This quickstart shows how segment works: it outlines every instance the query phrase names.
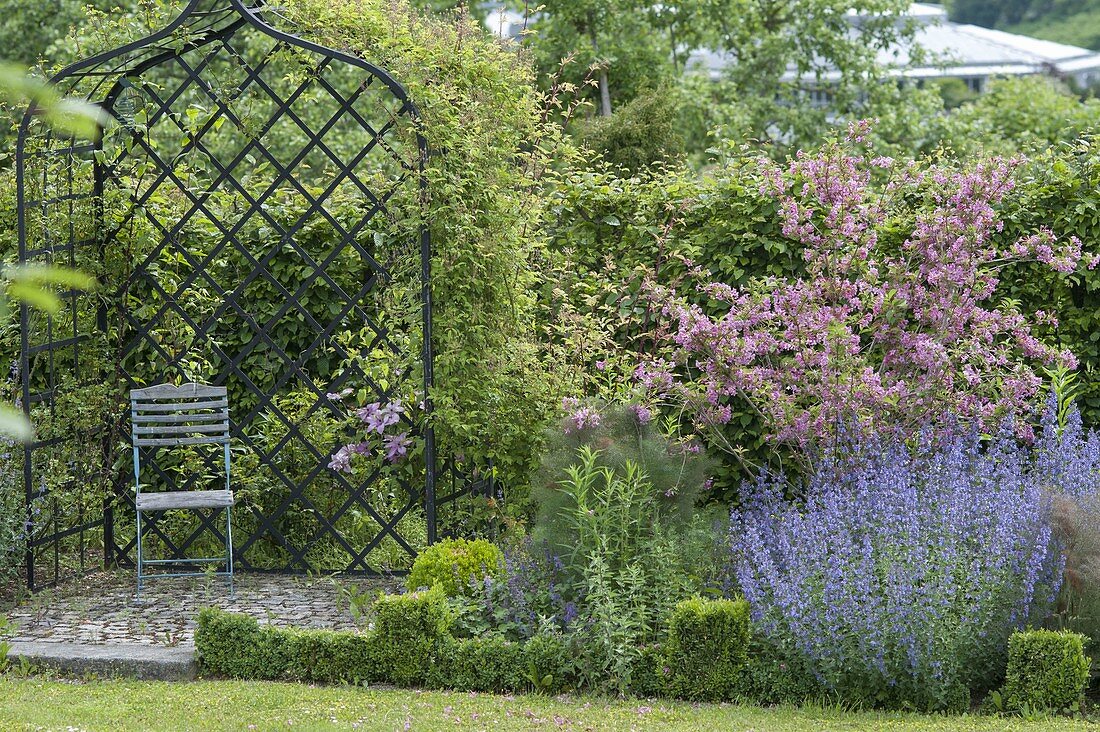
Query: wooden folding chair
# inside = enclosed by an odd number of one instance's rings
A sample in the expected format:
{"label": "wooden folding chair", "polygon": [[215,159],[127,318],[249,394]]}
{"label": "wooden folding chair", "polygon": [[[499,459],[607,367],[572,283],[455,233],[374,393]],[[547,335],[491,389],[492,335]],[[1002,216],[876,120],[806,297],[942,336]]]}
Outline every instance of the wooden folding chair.
{"label": "wooden folding chair", "polygon": [[[135,500],[137,519],[137,584],[139,597],[146,579],[175,577],[208,576],[204,571],[145,574],[145,565],[211,564],[224,565],[225,570],[213,574],[228,577],[231,594],[233,590],[233,563],[231,514],[234,498],[230,485],[230,455],[229,408],[226,388],[189,383],[179,386],[166,384],[131,390],[133,455],[136,492]],[[225,511],[225,555],[221,557],[170,559],[144,559],[142,514],[175,509],[194,510],[209,509]],[[141,481],[141,448],[165,448],[208,444],[222,445],[224,452],[225,490],[187,490],[143,492]]]}

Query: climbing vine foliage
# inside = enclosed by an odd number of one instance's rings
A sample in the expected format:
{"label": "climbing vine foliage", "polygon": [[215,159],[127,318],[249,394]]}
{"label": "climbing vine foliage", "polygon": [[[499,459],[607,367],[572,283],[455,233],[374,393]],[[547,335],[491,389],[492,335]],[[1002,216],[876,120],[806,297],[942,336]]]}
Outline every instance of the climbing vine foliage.
{"label": "climbing vine foliage", "polygon": [[532,335],[535,273],[531,264],[539,245],[535,224],[542,211],[535,180],[545,165],[540,143],[545,131],[532,71],[522,55],[492,39],[467,16],[424,16],[402,4],[367,0],[287,0],[284,15],[299,32],[312,40],[371,59],[402,81],[421,113],[421,130],[432,152],[428,172],[428,219],[433,245],[434,340],[436,387],[432,394],[436,430],[443,450],[450,448],[477,462],[492,458],[503,479],[521,483],[529,469],[541,431],[535,426],[549,417],[551,387]]}

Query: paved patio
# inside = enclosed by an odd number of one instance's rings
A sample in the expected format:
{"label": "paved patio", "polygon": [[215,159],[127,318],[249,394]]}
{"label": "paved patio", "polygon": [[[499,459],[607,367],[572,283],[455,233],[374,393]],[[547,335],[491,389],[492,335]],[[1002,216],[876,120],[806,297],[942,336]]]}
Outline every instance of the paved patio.
{"label": "paved patio", "polygon": [[6,640],[25,643],[62,643],[88,645],[130,645],[193,648],[195,615],[200,608],[210,606],[248,614],[267,624],[308,628],[357,629],[357,621],[349,607],[349,596],[365,593],[371,598],[380,589],[394,589],[396,581],[354,577],[304,577],[280,575],[241,574],[236,577],[234,597],[229,595],[227,583],[221,578],[196,578],[153,581],[147,584],[140,601],[135,600],[135,582],[133,572],[99,572],[59,588],[31,596],[23,604],[6,614],[14,626]]}

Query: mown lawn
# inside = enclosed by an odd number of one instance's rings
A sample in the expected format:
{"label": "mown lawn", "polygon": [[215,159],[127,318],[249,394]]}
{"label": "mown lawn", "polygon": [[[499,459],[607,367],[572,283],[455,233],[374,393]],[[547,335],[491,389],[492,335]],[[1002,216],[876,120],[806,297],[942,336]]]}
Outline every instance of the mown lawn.
{"label": "mown lawn", "polygon": [[457,730],[705,730],[775,732],[802,730],[914,730],[990,730],[1100,730],[1100,724],[1061,719],[1037,721],[990,717],[954,717],[883,713],[855,713],[826,708],[766,709],[718,705],[529,696],[505,697],[477,694],[381,690],[256,682],[214,681],[175,683],[120,681],[65,682],[36,679],[0,678],[0,730],[270,730],[274,729]]}

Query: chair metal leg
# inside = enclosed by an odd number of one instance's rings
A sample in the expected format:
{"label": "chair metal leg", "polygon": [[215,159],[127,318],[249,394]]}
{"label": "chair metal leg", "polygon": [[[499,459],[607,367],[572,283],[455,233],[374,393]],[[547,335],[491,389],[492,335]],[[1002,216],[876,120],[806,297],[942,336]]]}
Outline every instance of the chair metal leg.
{"label": "chair metal leg", "polygon": [[[233,569],[233,551],[231,523],[231,519],[232,505],[225,507],[226,517],[226,538],[227,568],[229,579],[229,588],[231,597],[235,596],[234,578]],[[227,491],[231,491],[231,453],[230,446],[227,442],[224,446],[225,487]]]}
{"label": "chair metal leg", "polygon": [[[136,599],[140,599],[143,583],[143,556],[141,511],[137,508],[141,498],[141,487],[140,478],[141,474],[140,461],[140,450],[135,436],[133,448],[133,458],[135,489],[135,509],[137,524],[137,588]],[[136,423],[136,408],[131,411],[131,419]]]}
{"label": "chair metal leg", "polygon": [[142,533],[142,527],[141,510],[136,511],[137,521],[137,597],[140,599],[143,584],[143,556]]}
{"label": "chair metal leg", "polygon": [[226,531],[226,549],[229,583],[230,597],[235,596],[233,560],[233,551],[231,523],[231,507],[225,508],[227,528]]}

